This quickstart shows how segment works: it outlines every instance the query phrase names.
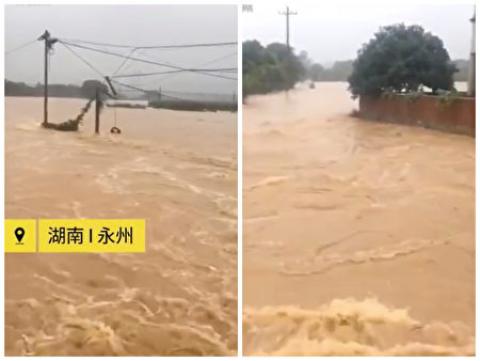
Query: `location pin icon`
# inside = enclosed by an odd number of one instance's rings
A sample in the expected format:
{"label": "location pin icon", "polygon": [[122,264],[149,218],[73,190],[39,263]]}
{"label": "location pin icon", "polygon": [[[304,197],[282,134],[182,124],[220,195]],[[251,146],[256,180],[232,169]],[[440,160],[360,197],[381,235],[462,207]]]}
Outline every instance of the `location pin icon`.
{"label": "location pin icon", "polygon": [[24,228],[20,227],[17,227],[14,232],[15,235],[17,239],[17,243],[21,243],[23,238],[25,234],[25,232]]}

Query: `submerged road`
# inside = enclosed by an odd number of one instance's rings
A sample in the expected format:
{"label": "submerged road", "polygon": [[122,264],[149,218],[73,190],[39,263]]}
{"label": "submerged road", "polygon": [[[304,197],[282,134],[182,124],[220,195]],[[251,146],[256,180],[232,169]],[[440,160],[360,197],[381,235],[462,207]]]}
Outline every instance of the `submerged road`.
{"label": "submerged road", "polygon": [[348,115],[357,105],[351,100],[345,83],[317,83],[316,90],[303,86],[290,92],[248,98],[244,110],[244,350],[248,354],[307,355],[351,355],[470,354],[474,353],[475,305],[475,142],[473,138],[413,127],[359,120]]}

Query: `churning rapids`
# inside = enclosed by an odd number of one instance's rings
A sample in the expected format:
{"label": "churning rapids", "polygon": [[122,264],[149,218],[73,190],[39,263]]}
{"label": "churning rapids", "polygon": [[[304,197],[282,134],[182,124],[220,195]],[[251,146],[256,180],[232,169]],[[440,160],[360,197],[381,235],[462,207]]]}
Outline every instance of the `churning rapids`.
{"label": "churning rapids", "polygon": [[348,116],[357,105],[349,97],[345,83],[318,83],[315,90],[302,86],[290,92],[248,98],[244,107],[244,321],[243,336],[244,352],[250,355],[474,355],[475,302],[475,139],[414,127],[366,121]]}
{"label": "churning rapids", "polygon": [[[147,227],[147,252],[143,254],[7,254],[5,288],[5,350],[7,355],[234,355],[237,350],[237,187],[236,113],[208,113],[145,109],[104,109],[100,131],[105,135],[93,136],[93,110],[86,116],[84,129],[78,133],[62,133],[41,128],[42,98],[7,98],[6,105],[6,218],[145,218]],[[59,123],[75,116],[86,102],[74,99],[50,99],[50,121]],[[115,111],[118,125],[124,132],[119,136],[110,136],[108,132],[114,123]]]}

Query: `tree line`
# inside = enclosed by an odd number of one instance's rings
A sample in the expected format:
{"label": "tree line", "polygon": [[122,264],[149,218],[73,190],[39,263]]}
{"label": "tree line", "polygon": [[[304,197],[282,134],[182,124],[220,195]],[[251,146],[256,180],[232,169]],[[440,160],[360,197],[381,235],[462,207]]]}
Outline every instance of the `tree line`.
{"label": "tree line", "polygon": [[[108,90],[107,86],[103,83],[97,80],[85,80],[82,85],[66,84],[48,84],[48,90],[49,96],[54,97],[81,98],[91,99],[94,96],[97,88],[102,92],[107,92]],[[16,82],[8,80],[5,80],[5,96],[14,96],[37,97],[44,96],[44,85],[40,83],[33,85],[29,85],[23,82]]]}
{"label": "tree line", "polygon": [[250,40],[243,42],[243,97],[253,94],[260,94],[291,89],[299,81],[348,81],[352,94],[356,96],[362,93],[375,94],[384,91],[417,91],[426,86],[433,89],[452,90],[454,81],[467,81],[469,61],[462,59],[451,61],[442,41],[418,25],[406,26],[401,23],[381,28],[368,43],[363,45],[358,52],[357,58],[352,60],[336,61],[329,68],[311,60],[307,52],[302,50],[297,56],[294,50],[281,43],[274,43],[264,46],[257,40]]}

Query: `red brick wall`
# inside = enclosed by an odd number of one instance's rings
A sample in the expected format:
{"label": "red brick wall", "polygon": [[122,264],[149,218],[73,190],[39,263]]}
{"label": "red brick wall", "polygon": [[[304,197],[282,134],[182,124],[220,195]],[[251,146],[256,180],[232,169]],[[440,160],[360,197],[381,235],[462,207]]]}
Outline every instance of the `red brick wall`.
{"label": "red brick wall", "polygon": [[429,128],[447,131],[450,132],[475,136],[475,98],[459,97],[449,97],[448,100],[442,102],[442,96],[423,95],[419,96],[399,95],[388,95],[380,97],[376,97],[360,96],[360,116],[368,119],[412,125],[418,125]]}

